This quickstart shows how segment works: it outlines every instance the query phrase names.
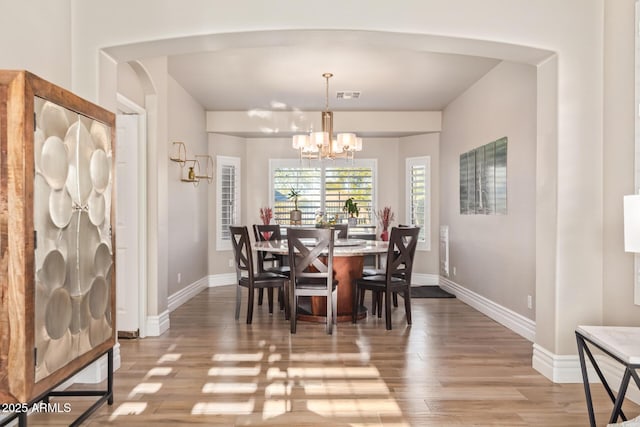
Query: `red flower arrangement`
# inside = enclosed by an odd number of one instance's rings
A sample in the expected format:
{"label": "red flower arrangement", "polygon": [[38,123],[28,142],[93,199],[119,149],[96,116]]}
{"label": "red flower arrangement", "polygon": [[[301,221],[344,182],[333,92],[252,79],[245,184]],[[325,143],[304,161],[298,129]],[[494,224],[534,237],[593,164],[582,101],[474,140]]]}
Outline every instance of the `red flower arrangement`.
{"label": "red flower arrangement", "polygon": [[381,238],[384,242],[388,240],[388,228],[391,223],[395,220],[395,215],[389,206],[387,206],[377,212],[377,216],[379,221],[382,228]]}
{"label": "red flower arrangement", "polygon": [[260,217],[264,225],[269,225],[273,217],[273,213],[272,208],[268,207],[262,207],[264,208],[260,208]]}

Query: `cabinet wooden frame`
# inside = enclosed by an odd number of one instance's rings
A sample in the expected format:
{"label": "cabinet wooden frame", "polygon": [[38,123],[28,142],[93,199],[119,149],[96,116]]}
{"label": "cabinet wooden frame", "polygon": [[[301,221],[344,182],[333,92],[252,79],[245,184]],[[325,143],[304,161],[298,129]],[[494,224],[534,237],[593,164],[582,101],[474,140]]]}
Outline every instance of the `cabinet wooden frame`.
{"label": "cabinet wooden frame", "polygon": [[115,123],[114,114],[26,71],[0,71],[0,402],[29,402],[41,396],[104,354],[114,346],[116,330],[115,319],[115,233],[111,232],[111,268],[108,298],[112,325],[110,337],[51,373],[39,381],[35,381],[36,356],[35,351],[35,303],[36,281],[35,277],[34,198],[35,162],[34,158],[35,120],[34,110],[35,96],[107,126],[110,131],[112,159],[110,166],[111,186],[110,225],[115,224]]}

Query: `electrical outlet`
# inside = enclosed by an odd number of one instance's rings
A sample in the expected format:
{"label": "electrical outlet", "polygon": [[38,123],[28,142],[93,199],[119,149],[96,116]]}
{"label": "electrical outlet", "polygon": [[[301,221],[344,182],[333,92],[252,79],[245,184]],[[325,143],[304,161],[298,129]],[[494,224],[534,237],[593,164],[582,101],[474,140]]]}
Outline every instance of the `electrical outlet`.
{"label": "electrical outlet", "polygon": [[177,273],[177,283],[180,284],[181,282],[181,273]]}
{"label": "electrical outlet", "polygon": [[453,271],[453,275],[456,276],[457,273],[456,268],[457,267],[453,266],[452,271]]}
{"label": "electrical outlet", "polygon": [[228,263],[229,267],[233,267],[234,265],[234,261],[233,259],[229,259]]}
{"label": "electrical outlet", "polygon": [[527,297],[527,305],[529,309],[532,309],[532,297],[533,296],[529,295]]}

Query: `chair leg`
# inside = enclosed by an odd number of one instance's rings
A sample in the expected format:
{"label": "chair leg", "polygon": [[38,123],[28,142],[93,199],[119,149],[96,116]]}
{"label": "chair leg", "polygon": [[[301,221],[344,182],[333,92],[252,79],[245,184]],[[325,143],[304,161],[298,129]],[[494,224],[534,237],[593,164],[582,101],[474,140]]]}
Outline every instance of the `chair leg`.
{"label": "chair leg", "polygon": [[333,322],[332,316],[333,312],[332,303],[333,299],[332,297],[332,293],[328,293],[326,297],[326,330],[327,334],[332,334]]}
{"label": "chair leg", "polygon": [[352,322],[353,324],[357,323],[357,316],[361,298],[363,294],[363,290],[362,290],[356,285],[354,289],[354,294],[352,312]]}
{"label": "chair leg", "polygon": [[264,289],[262,288],[259,289],[258,301],[258,305],[260,306],[264,303],[263,302]]}
{"label": "chair leg", "polygon": [[[297,312],[298,298],[295,294],[295,289],[291,290],[292,297],[291,304],[290,325],[290,330],[292,334],[296,334],[296,326]],[[294,286],[292,283],[292,287]]]}
{"label": "chair leg", "polygon": [[391,293],[388,289],[385,293],[385,317],[386,327],[387,331],[392,329],[391,320]]}
{"label": "chair leg", "polygon": [[248,297],[247,314],[247,318],[246,323],[251,325],[252,321],[253,310],[254,300],[254,295],[255,291],[253,287],[249,287],[248,290]]}
{"label": "chair leg", "polygon": [[332,300],[333,320],[333,324],[336,324],[337,326],[337,310],[338,306],[337,295],[337,289],[332,292]]}
{"label": "chair leg", "polygon": [[394,307],[398,307],[398,299],[397,299],[398,297],[397,292],[393,292],[393,305]]}
{"label": "chair leg", "polygon": [[[269,313],[272,314],[273,314],[274,303],[273,298],[273,287],[272,289],[271,287],[267,289],[268,293],[268,299]],[[261,291],[263,290],[262,288]]]}
{"label": "chair leg", "polygon": [[[360,295],[357,300],[358,301],[360,306],[363,306],[364,304],[365,293],[364,289],[362,289],[359,295]],[[357,289],[357,284],[356,287]]]}
{"label": "chair leg", "polygon": [[278,296],[277,300],[279,304],[279,309],[282,310],[285,308],[285,301],[283,293],[284,293],[284,288],[278,288]]}
{"label": "chair leg", "polygon": [[378,303],[377,299],[378,295],[377,292],[372,290],[371,292],[372,294],[371,298],[372,302],[372,315],[376,315]]}
{"label": "chair leg", "polygon": [[239,318],[241,302],[241,287],[239,284],[236,288],[236,302],[235,319],[238,320]]}
{"label": "chair leg", "polygon": [[411,311],[411,300],[410,293],[411,295],[410,289],[411,288],[407,287],[404,292],[404,300],[406,316],[407,320],[407,324],[410,325],[412,324]]}
{"label": "chair leg", "polygon": [[377,312],[378,318],[382,318],[382,311],[383,313],[382,306],[383,298],[384,294],[383,292],[375,291],[376,300],[377,308]]}
{"label": "chair leg", "polygon": [[282,298],[284,302],[285,318],[285,320],[290,320],[291,310],[289,295],[290,291],[290,282],[288,279],[284,284],[283,294]]}

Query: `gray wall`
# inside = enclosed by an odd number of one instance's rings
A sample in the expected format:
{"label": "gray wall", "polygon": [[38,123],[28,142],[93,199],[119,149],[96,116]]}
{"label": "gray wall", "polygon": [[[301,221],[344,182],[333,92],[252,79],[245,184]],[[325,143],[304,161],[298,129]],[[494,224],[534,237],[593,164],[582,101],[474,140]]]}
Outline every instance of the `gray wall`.
{"label": "gray wall", "polygon": [[[208,188],[214,185],[202,181],[197,187],[192,184],[180,181],[182,172],[186,174],[186,170],[182,170],[178,163],[170,161],[167,157],[168,167],[168,270],[168,294],[170,295],[208,275]],[[208,140],[205,130],[205,111],[174,79],[169,78],[169,145],[174,141],[181,141],[185,143],[188,158],[193,159],[196,154],[208,154]],[[180,283],[177,276],[180,272],[181,278]],[[200,163],[203,168],[206,164]],[[205,172],[202,168],[201,175]]]}
{"label": "gray wall", "polygon": [[396,224],[406,223],[406,189],[404,184],[405,180],[405,159],[411,157],[430,156],[430,183],[431,187],[430,228],[431,237],[430,242],[430,250],[417,250],[415,255],[414,272],[420,274],[426,274],[439,275],[439,258],[440,194],[440,133],[433,133],[400,138],[398,146],[398,174],[396,178],[397,183],[394,191],[398,191],[400,202],[400,208],[396,214]]}
{"label": "gray wall", "polygon": [[[535,318],[533,309],[527,309],[527,295],[535,296],[535,241],[536,125],[536,69],[531,66],[509,63],[501,63],[444,109],[440,153],[440,224],[449,225],[451,281],[531,319]],[[459,215],[459,155],[504,136],[508,137],[507,193],[508,215]]]}

